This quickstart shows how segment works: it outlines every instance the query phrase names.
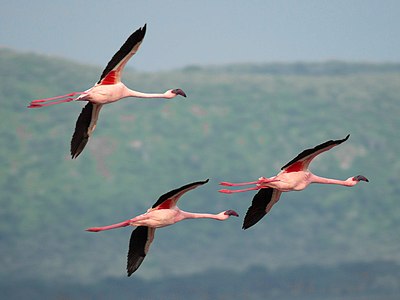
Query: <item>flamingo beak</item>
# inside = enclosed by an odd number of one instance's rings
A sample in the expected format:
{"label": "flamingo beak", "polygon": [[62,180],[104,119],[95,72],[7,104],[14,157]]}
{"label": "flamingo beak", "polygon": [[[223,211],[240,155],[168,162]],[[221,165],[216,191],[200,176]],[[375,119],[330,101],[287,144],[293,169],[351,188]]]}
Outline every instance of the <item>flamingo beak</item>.
{"label": "flamingo beak", "polygon": [[369,182],[369,180],[365,177],[361,175],[358,175],[354,177],[353,180],[358,181],[362,181]]}
{"label": "flamingo beak", "polygon": [[228,210],[223,214],[230,216],[234,216],[239,217],[239,216],[237,212],[233,210]]}
{"label": "flamingo beak", "polygon": [[186,98],[187,97],[185,93],[182,89],[176,89],[172,90],[172,94],[173,93],[177,95],[180,95]]}

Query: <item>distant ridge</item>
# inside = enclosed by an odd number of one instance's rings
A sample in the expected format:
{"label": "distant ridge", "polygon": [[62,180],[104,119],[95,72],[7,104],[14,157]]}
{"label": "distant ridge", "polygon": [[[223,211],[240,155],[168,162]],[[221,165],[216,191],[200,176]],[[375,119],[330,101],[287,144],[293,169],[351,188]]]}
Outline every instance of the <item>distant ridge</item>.
{"label": "distant ridge", "polygon": [[362,62],[352,62],[329,60],[330,61],[318,62],[289,62],[253,63],[246,63],[223,65],[218,65],[205,67],[199,66],[189,66],[183,69],[189,71],[201,70],[218,73],[224,72],[246,74],[260,74],[283,75],[305,75],[314,76],[318,75],[329,76],[374,73],[385,73],[400,72],[400,63],[384,63]]}
{"label": "distant ridge", "polygon": [[[326,61],[314,62],[312,61],[308,62],[304,61],[294,62],[242,63],[238,63],[215,65],[191,65],[178,69],[173,70],[178,71],[192,72],[201,71],[213,73],[222,73],[259,74],[281,75],[330,76],[375,73],[393,73],[400,72],[400,62],[358,62],[335,60],[328,60]],[[13,58],[22,57],[38,59],[44,59],[55,62],[70,62],[80,66],[85,64],[59,56],[42,54],[30,51],[20,51],[4,46],[0,45],[0,58]],[[157,72],[147,72],[149,73],[158,73]],[[134,69],[128,68],[132,71]]]}

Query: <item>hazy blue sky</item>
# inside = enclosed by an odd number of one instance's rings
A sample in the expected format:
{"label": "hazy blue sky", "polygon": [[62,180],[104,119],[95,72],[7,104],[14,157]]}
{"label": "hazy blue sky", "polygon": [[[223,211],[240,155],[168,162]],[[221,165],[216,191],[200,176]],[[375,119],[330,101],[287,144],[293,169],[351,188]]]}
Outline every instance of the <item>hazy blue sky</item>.
{"label": "hazy blue sky", "polygon": [[234,62],[314,61],[333,59],[380,62],[385,61],[400,62],[400,0],[297,0],[278,0],[274,1],[258,0],[203,0],[199,1],[179,0],[143,0],[139,1],[81,0],[58,1],[54,0],[30,1],[14,0],[2,1],[0,13],[0,46],[69,58],[81,62],[104,66],[132,32],[145,23],[149,24],[147,33],[139,53],[130,61],[129,66],[141,70],[162,70],[190,65],[219,64]]}

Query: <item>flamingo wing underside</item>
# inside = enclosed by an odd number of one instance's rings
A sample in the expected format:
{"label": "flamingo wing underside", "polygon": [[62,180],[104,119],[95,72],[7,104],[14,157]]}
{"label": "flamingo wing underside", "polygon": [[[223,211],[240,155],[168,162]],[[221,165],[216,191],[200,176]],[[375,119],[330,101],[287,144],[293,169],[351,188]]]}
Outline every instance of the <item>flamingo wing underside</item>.
{"label": "flamingo wing underside", "polygon": [[316,146],[316,147],[304,150],[293,159],[280,169],[288,172],[294,172],[307,169],[310,163],[315,157],[324,152],[344,142],[348,139],[350,135],[347,135],[344,139],[334,140],[330,140]]}
{"label": "flamingo wing underside", "polygon": [[76,122],[75,129],[71,141],[70,149],[71,155],[73,159],[78,157],[85,147],[93,130],[95,129],[99,113],[102,105],[98,104],[94,104],[90,102],[88,102],[81,112]]}
{"label": "flamingo wing underside", "polygon": [[139,226],[132,232],[129,244],[129,249],[127,259],[127,271],[129,277],[139,268],[148,252],[150,246],[154,238],[155,228],[151,228],[146,226]]}
{"label": "flamingo wing underside", "polygon": [[138,50],[144,38],[146,31],[146,23],[143,27],[138,29],[132,34],[129,37],[118,51],[116,52],[103,71],[97,84],[114,84],[120,81],[121,72],[126,64],[129,60]]}
{"label": "flamingo wing underside", "polygon": [[245,216],[242,228],[246,229],[254,225],[264,217],[270,210],[275,203],[278,202],[280,196],[282,192],[278,190],[271,188],[261,188],[253,198],[252,203],[247,212]]}
{"label": "flamingo wing underside", "polygon": [[163,209],[170,208],[176,205],[177,202],[182,195],[191,190],[197,188],[197,187],[206,183],[210,180],[208,179],[207,179],[203,181],[199,181],[187,184],[181,187],[168,192],[161,196],[159,198],[156,202],[152,207],[152,208]]}

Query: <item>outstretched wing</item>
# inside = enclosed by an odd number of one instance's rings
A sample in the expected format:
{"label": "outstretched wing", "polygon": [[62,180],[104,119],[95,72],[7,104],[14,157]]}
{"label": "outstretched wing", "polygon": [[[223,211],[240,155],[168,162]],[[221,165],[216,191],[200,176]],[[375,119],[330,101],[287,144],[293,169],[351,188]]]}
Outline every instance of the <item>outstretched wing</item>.
{"label": "outstretched wing", "polygon": [[127,259],[127,270],[128,276],[131,276],[139,267],[147,254],[151,244],[154,238],[155,228],[151,228],[146,226],[139,226],[132,232],[129,244],[129,249]]}
{"label": "outstretched wing", "polygon": [[163,209],[167,209],[175,206],[180,197],[187,192],[198,187],[199,186],[204,184],[208,182],[209,180],[210,179],[205,179],[207,180],[190,183],[179,188],[173,190],[161,196],[160,197],[157,201],[152,207],[152,208]]}
{"label": "outstretched wing", "polygon": [[295,172],[308,169],[310,163],[315,157],[324,152],[344,142],[348,139],[350,135],[347,135],[344,139],[334,140],[330,140],[319,145],[313,148],[307,149],[302,152],[298,155],[292,160],[280,169],[289,172]]}
{"label": "outstretched wing", "polygon": [[102,106],[101,104],[95,104],[88,102],[81,112],[78,118],[75,126],[75,130],[72,137],[70,150],[72,158],[73,159],[78,157],[85,147],[91,134],[95,129],[100,110]]}
{"label": "outstretched wing", "polygon": [[261,188],[258,192],[253,198],[252,203],[247,212],[245,216],[242,228],[246,229],[254,225],[266,215],[270,210],[275,203],[278,202],[280,196],[282,192],[276,189],[270,188]]}
{"label": "outstretched wing", "polygon": [[114,84],[120,81],[122,71],[128,61],[138,50],[144,38],[146,31],[146,24],[141,28],[140,28],[133,33],[125,42],[112,58],[107,65],[102,74],[99,81],[96,83],[99,84],[105,85]]}

